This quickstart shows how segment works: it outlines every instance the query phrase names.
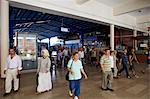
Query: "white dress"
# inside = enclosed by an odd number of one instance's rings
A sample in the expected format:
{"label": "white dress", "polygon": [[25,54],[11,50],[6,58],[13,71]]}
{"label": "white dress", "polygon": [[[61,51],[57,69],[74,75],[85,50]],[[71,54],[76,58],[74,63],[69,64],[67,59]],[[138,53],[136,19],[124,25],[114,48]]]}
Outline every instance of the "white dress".
{"label": "white dress", "polygon": [[46,72],[48,73],[39,73],[38,82],[37,92],[43,92],[51,90],[52,88],[51,76],[50,72]]}
{"label": "white dress", "polygon": [[39,60],[38,65],[38,73],[39,71],[38,81],[37,92],[43,92],[48,91],[52,89],[52,85],[51,76],[50,69],[51,63],[49,58],[45,58],[45,59],[41,57]]}

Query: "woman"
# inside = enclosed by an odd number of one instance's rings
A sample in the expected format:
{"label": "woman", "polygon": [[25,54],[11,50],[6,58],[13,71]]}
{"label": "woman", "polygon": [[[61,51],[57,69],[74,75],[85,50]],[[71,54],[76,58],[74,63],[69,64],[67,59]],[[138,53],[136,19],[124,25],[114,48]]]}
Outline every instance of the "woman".
{"label": "woman", "polygon": [[135,49],[133,48],[132,48],[130,53],[129,54],[129,63],[130,67],[129,70],[131,70],[133,75],[136,77],[134,78],[138,78],[140,77],[136,74],[135,63],[139,64],[137,57],[135,53]]}
{"label": "woman", "polygon": [[74,99],[79,99],[80,93],[80,82],[82,77],[81,72],[84,76],[86,80],[87,78],[87,76],[83,68],[82,63],[78,58],[78,52],[74,52],[76,53],[73,53],[73,55],[72,59],[70,59],[67,66],[69,73],[69,89],[70,87],[69,95],[72,96],[73,96],[74,93]]}
{"label": "woman", "polygon": [[46,91],[50,91],[52,87],[51,76],[50,72],[51,62],[49,57],[49,53],[48,50],[44,49],[41,54],[43,56],[39,59],[38,66],[38,71],[37,69],[38,77],[38,82],[37,93],[41,93]]}

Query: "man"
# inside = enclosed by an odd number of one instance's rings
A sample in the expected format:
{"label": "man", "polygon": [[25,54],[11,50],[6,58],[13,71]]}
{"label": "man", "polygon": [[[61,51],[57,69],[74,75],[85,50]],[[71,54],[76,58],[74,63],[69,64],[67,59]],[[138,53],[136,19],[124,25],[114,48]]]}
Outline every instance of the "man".
{"label": "man", "polygon": [[59,48],[58,53],[58,66],[61,67],[62,67],[62,61],[63,53]]}
{"label": "man", "polygon": [[64,63],[64,67],[67,67],[68,60],[69,54],[69,49],[66,47],[63,51],[63,55]]}
{"label": "man", "polygon": [[97,52],[95,46],[93,49],[92,47],[91,55],[91,59],[92,65],[96,65],[97,59],[96,60],[97,54]]}
{"label": "man", "polygon": [[80,48],[79,53],[78,51],[79,56],[79,60],[81,60],[81,61],[84,66],[84,52],[83,48]]}
{"label": "man", "polygon": [[125,70],[126,74],[126,77],[130,79],[131,77],[129,75],[128,67],[129,63],[127,53],[127,49],[124,49],[124,52],[122,56],[121,55],[121,60],[120,65],[122,61],[123,68],[118,72],[119,77],[121,74],[121,72]]}
{"label": "man", "polygon": [[102,70],[102,90],[107,91],[107,90],[114,91],[112,88],[112,82],[113,76],[111,68],[110,54],[110,50],[108,48],[107,50],[106,48],[105,53],[101,58],[100,62]]}
{"label": "man", "polygon": [[20,57],[15,53],[15,49],[14,48],[10,48],[9,51],[9,55],[6,61],[6,64],[4,70],[4,74],[6,74],[5,85],[5,92],[4,96],[8,95],[9,94],[10,94],[12,87],[12,80],[14,81],[13,84],[14,84],[13,89],[14,87],[14,92],[18,92],[19,86],[19,76],[17,75],[20,75],[20,70],[22,70],[22,62]]}
{"label": "man", "polygon": [[116,60],[117,60],[116,56],[116,52],[115,51],[111,51],[110,54],[111,65],[113,76],[114,80],[115,79],[119,78],[117,76],[118,70],[116,64]]}

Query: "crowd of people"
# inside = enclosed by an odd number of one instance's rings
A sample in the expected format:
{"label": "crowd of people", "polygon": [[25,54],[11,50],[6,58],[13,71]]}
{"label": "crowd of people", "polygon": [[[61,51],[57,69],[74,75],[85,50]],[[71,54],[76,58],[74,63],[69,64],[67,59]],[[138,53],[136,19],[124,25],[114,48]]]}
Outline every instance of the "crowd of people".
{"label": "crowd of people", "polygon": [[[96,66],[96,69],[100,67],[99,71],[100,69],[102,73],[102,79],[101,88],[104,92],[108,90],[113,92],[114,90],[112,86],[112,83],[113,79],[118,79],[122,72],[123,71],[125,71],[127,79],[131,79],[131,77],[139,78],[139,77],[136,72],[136,68],[135,63],[139,64],[139,62],[135,53],[135,49],[133,47],[130,52],[128,49],[124,49],[122,53],[120,54],[115,51],[110,50],[110,48],[106,48],[105,50],[98,50],[94,47],[90,49],[86,48],[82,48],[76,49],[71,53],[70,49],[69,48],[59,49],[57,51],[57,58],[55,64],[56,62],[57,67],[64,67],[69,73],[69,95],[75,99],[79,99],[80,95],[80,82],[82,78],[82,74],[86,80],[88,77],[84,69],[85,66]],[[5,75],[6,73],[5,86],[5,92],[4,96],[6,96],[10,94],[12,87],[12,80],[14,85],[13,87],[15,92],[18,92],[19,86],[19,76],[21,72],[22,68],[22,62],[20,57],[15,53],[15,49],[10,47],[9,51],[9,55],[6,61],[6,64],[4,70]],[[37,77],[37,90],[36,88],[37,94],[38,94],[52,90],[51,69],[51,52],[49,55],[49,51],[45,48],[43,48],[41,52],[41,56],[38,60]],[[150,68],[150,51],[148,51],[148,61],[149,67],[147,68]],[[131,73],[128,72],[131,70]]]}

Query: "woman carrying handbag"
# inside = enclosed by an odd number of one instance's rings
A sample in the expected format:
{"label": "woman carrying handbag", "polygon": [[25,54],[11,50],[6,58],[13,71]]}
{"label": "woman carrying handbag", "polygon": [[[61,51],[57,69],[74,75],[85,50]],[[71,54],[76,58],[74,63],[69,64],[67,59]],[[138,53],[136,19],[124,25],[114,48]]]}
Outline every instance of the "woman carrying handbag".
{"label": "woman carrying handbag", "polygon": [[74,99],[79,99],[80,93],[80,82],[82,77],[82,73],[84,76],[86,80],[87,78],[87,76],[83,68],[82,63],[78,58],[78,52],[74,52],[76,53],[73,53],[72,59],[70,59],[68,63],[67,68],[69,72],[69,87],[70,91],[69,89],[69,94],[71,97],[74,96]]}

